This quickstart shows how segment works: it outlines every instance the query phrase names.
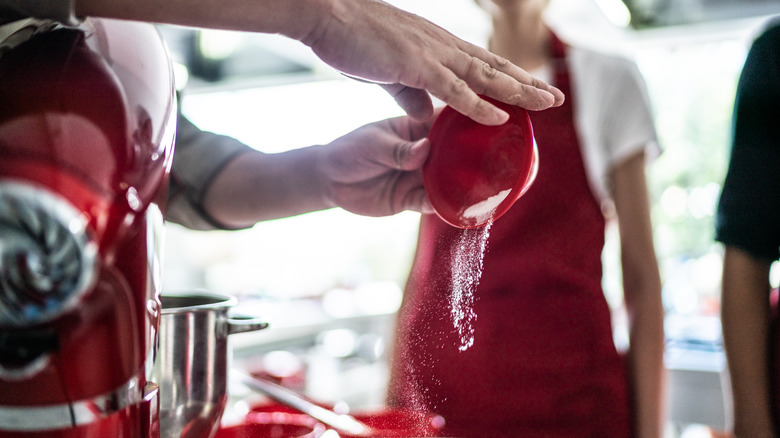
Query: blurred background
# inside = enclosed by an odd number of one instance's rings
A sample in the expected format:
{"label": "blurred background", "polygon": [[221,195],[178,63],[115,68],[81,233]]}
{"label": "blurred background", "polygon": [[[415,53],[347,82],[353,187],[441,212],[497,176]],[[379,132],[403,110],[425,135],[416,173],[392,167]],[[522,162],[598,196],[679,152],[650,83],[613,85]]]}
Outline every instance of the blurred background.
{"label": "blurred background", "polygon": [[[709,436],[709,429],[722,430],[730,427],[728,377],[720,339],[719,304],[721,249],[713,240],[714,214],[728,159],[732,109],[738,76],[751,39],[770,15],[780,14],[779,0],[552,0],[547,16],[552,27],[564,37],[635,58],[648,85],[663,153],[649,168],[656,244],[663,282],[667,344],[666,365],[670,371],[669,436]],[[368,407],[382,403],[394,318],[414,252],[419,214],[405,213],[386,218],[364,218],[337,209],[262,223],[240,232],[195,232],[170,224],[166,236],[164,289],[170,292],[203,289],[238,295],[242,312],[259,313],[272,324],[268,330],[232,337],[236,363],[266,373],[320,401]],[[365,123],[403,113],[388,94],[375,86],[346,79],[319,61],[305,45],[277,36],[161,27],[177,66],[177,84],[183,91],[183,112],[203,129],[233,136],[268,154],[329,141]],[[392,0],[395,5],[425,17],[468,41],[485,46],[489,20],[472,0]],[[615,312],[615,335],[618,346],[626,343],[616,241],[609,237],[605,251],[605,291]],[[233,406],[239,416],[242,388],[236,388],[239,401]],[[773,268],[773,285],[780,283],[780,273]]]}

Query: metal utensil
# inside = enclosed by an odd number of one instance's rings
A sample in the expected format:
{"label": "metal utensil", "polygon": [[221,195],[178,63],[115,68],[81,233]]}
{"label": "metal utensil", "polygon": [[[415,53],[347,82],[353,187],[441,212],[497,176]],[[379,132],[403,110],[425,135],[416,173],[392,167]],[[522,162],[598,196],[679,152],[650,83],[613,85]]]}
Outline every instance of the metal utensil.
{"label": "metal utensil", "polygon": [[230,375],[248,387],[264,394],[274,400],[310,416],[328,426],[345,433],[356,436],[372,436],[370,427],[357,419],[347,414],[339,414],[310,402],[300,395],[280,385],[248,374],[234,369]]}
{"label": "metal utensil", "polygon": [[226,383],[230,356],[228,342],[228,335],[263,329],[269,324],[257,318],[231,315],[229,310],[239,302],[232,296],[208,292],[197,292],[188,294],[166,295],[161,296],[162,306],[159,333],[159,347],[154,366],[154,380],[160,385],[160,418],[162,438],[208,438],[214,436],[227,401]]}

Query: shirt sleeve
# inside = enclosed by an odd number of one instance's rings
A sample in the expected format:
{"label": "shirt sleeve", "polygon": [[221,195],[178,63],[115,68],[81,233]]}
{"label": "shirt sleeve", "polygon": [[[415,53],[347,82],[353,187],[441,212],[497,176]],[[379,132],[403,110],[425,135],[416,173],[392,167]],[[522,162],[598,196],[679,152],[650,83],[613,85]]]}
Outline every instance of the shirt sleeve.
{"label": "shirt sleeve", "polygon": [[716,240],[728,245],[735,246],[757,257],[771,261],[780,258],[780,176],[780,21],[755,40],[747,57],[739,81],[734,109],[732,150],[728,169],[721,195],[716,216]]}
{"label": "shirt sleeve", "polygon": [[176,142],[170,178],[170,183],[166,213],[166,220],[197,230],[233,229],[213,219],[202,207],[205,195],[212,181],[229,162],[244,153],[252,150],[250,147],[233,138],[201,130],[179,112]]}
{"label": "shirt sleeve", "polygon": [[75,16],[74,7],[74,0],[0,0],[0,24],[24,18],[34,18],[55,20],[67,25],[76,25],[81,21]]}
{"label": "shirt sleeve", "polygon": [[583,157],[591,184],[602,202],[611,199],[607,176],[613,167],[636,153],[644,151],[648,159],[654,159],[660,152],[650,102],[644,80],[635,63],[629,59],[600,53],[582,48],[572,48],[569,59],[574,97],[575,120],[583,150]]}

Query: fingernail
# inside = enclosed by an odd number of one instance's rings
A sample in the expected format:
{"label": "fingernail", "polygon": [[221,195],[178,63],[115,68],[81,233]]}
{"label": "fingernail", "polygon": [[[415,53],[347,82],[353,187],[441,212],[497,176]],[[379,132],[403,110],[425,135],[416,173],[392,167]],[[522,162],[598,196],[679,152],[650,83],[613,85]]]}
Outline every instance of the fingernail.
{"label": "fingernail", "polygon": [[552,107],[555,103],[555,97],[552,92],[544,90],[539,90],[539,96],[541,99],[541,103],[540,101],[538,110],[543,110]]}
{"label": "fingernail", "polygon": [[412,144],[411,149],[413,152],[417,152],[421,150],[422,150],[423,146],[427,140],[427,138],[423,138],[418,140]]}
{"label": "fingernail", "polygon": [[554,99],[554,105],[558,105],[562,104],[565,99],[565,96],[563,92],[559,89],[553,86],[549,86],[549,91],[552,95]]}
{"label": "fingernail", "polygon": [[509,114],[501,109],[493,107],[495,108],[489,113],[487,118],[482,122],[486,125],[493,126],[500,125],[506,123],[509,119]]}

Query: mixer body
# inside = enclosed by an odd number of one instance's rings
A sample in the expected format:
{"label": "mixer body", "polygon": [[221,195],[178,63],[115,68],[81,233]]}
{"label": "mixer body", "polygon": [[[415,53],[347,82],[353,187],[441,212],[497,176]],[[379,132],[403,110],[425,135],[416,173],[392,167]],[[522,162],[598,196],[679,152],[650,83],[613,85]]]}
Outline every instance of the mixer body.
{"label": "mixer body", "polygon": [[15,23],[16,28],[0,41],[0,437],[159,437],[157,385],[150,381],[159,324],[163,212],[175,137],[176,103],[170,59],[160,36],[152,25],[125,21],[89,19],[76,28],[35,20]]}

